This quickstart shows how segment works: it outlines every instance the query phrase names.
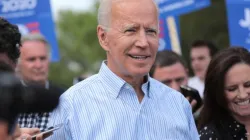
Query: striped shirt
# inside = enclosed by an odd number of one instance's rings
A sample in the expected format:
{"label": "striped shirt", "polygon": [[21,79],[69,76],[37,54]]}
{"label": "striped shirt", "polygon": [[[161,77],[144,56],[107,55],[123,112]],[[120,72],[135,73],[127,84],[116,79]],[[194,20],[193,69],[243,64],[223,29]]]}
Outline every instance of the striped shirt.
{"label": "striped shirt", "polygon": [[60,103],[57,109],[53,111],[49,126],[53,126],[62,123],[65,125],[60,129],[55,131],[53,135],[48,139],[53,140],[199,140],[198,133],[193,118],[190,104],[188,102],[180,93],[149,77],[147,82],[142,85],[142,89],[145,95],[141,103],[139,101],[133,88],[121,78],[116,75],[103,63],[99,72],[99,73],[75,85],[66,91],[60,98]]}

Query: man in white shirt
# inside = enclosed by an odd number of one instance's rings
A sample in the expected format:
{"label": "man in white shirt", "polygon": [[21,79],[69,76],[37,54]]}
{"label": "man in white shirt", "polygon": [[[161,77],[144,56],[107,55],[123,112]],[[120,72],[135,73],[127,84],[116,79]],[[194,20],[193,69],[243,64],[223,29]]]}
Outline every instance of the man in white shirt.
{"label": "man in white shirt", "polygon": [[101,0],[98,15],[98,22],[97,33],[100,45],[106,52],[107,60],[103,61],[102,65],[98,73],[82,81],[68,89],[60,98],[60,103],[57,109],[53,113],[48,126],[54,126],[63,123],[63,127],[53,132],[51,140],[161,140],[165,139],[172,140],[198,140],[199,138],[192,114],[191,106],[182,94],[153,79],[148,74],[155,60],[159,45],[159,27],[158,10],[154,0]]}
{"label": "man in white shirt", "polygon": [[194,73],[194,77],[190,78],[188,82],[188,85],[198,90],[201,97],[203,98],[204,86],[204,81],[206,73],[206,71],[211,59],[218,50],[215,45],[211,42],[204,40],[197,40],[192,43],[190,52],[191,62],[192,69]]}

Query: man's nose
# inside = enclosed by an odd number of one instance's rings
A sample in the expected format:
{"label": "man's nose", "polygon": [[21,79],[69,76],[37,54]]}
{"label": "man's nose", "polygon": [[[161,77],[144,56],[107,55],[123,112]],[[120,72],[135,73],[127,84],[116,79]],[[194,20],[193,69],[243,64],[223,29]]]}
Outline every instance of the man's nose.
{"label": "man's nose", "polygon": [[192,61],[193,65],[194,63],[195,65],[199,63],[199,60],[197,59],[193,59]]}
{"label": "man's nose", "polygon": [[41,68],[42,66],[42,61],[40,60],[36,60],[35,63],[35,67],[37,68]]}
{"label": "man's nose", "polygon": [[138,33],[137,37],[136,46],[143,48],[147,47],[148,45],[149,47],[148,39],[145,31],[143,30],[142,30]]}

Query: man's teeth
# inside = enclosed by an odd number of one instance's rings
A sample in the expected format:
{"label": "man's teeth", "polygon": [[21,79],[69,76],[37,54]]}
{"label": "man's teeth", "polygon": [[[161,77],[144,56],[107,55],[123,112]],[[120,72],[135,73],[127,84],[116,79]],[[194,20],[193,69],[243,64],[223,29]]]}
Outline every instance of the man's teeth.
{"label": "man's teeth", "polygon": [[249,100],[245,100],[247,101],[237,102],[238,105],[245,105],[249,104]]}
{"label": "man's teeth", "polygon": [[140,60],[145,59],[148,57],[146,56],[133,56],[131,55],[132,58],[137,59],[142,59]]}

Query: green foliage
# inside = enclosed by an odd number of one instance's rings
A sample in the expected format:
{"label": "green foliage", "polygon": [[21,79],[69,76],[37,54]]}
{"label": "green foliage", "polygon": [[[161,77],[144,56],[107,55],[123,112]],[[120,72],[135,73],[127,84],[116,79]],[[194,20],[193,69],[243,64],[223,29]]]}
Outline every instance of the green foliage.
{"label": "green foliage", "polygon": [[71,85],[74,77],[79,76],[85,73],[95,73],[99,69],[99,65],[104,58],[105,58],[105,54],[104,50],[100,47],[97,36],[96,32],[97,22],[97,8],[92,11],[84,12],[62,11],[60,12],[59,17],[56,23],[57,27],[58,45],[59,43],[60,55],[61,59],[60,62],[52,63],[50,69],[50,79],[55,82],[67,86],[67,87]]}

